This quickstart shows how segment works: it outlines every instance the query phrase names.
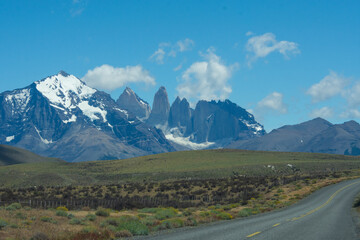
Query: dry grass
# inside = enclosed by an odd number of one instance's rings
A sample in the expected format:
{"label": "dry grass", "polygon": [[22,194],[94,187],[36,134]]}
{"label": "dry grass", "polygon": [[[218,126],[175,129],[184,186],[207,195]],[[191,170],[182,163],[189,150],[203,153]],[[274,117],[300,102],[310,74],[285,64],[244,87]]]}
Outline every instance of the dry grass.
{"label": "dry grass", "polygon": [[[119,219],[125,216],[132,216],[141,221],[145,221],[149,219],[147,224],[150,231],[155,231],[168,228],[192,225],[216,221],[223,219],[236,218],[240,212],[245,208],[249,208],[253,209],[253,214],[264,212],[287,206],[306,196],[319,188],[345,180],[350,179],[347,177],[342,177],[338,178],[331,178],[312,180],[303,180],[273,188],[269,191],[260,194],[258,198],[249,200],[247,205],[233,204],[176,210],[177,215],[161,220],[155,220],[155,213],[151,213],[151,210],[143,212],[138,210],[112,211],[109,218],[97,216],[95,221],[83,221],[85,225],[70,225],[70,218],[57,216],[55,210],[28,209],[24,208],[10,211],[3,208],[0,211],[0,219],[5,220],[9,225],[0,231],[0,239],[29,239],[35,234],[40,232],[45,234],[51,239],[59,240],[72,239],[76,234],[81,232],[86,228],[98,231],[103,231],[108,229],[100,224],[107,219]],[[68,211],[77,219],[84,219],[89,214],[95,214],[95,211]],[[115,238],[116,234],[129,234],[125,229],[120,232],[110,231],[110,238]],[[48,217],[52,219],[50,222],[41,221],[44,217]]]}

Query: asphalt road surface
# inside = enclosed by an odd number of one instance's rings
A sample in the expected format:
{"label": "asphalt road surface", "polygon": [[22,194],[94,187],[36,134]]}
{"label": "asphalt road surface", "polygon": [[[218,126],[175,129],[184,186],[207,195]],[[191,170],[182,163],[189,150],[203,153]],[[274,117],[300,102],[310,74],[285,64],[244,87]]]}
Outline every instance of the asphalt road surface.
{"label": "asphalt road surface", "polygon": [[292,206],[282,210],[242,219],[220,222],[195,228],[181,229],[173,231],[160,233],[161,234],[147,237],[144,239],[171,240],[238,240],[245,239],[258,240],[262,239],[271,240],[295,240],[299,239],[304,240],[345,240],[360,239],[353,219],[352,205],[355,197],[360,191],[360,180],[356,179],[329,186],[319,190]]}

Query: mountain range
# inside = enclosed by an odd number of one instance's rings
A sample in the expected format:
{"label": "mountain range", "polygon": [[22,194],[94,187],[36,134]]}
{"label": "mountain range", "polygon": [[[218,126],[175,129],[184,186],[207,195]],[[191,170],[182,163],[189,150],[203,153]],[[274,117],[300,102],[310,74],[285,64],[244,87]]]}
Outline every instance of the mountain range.
{"label": "mountain range", "polygon": [[60,158],[72,162],[95,160],[120,159],[171,151],[212,148],[233,148],[257,150],[335,153],[341,154],[356,155],[360,154],[360,125],[354,121],[347,122],[343,124],[333,124],[323,119],[318,118],[298,125],[286,126],[274,130],[267,134],[261,124],[257,122],[252,114],[229,100],[221,101],[209,101],[201,100],[192,108],[186,98],[177,97],[171,105],[165,87],[160,87],[154,97],[152,108],[131,89],[127,87],[115,102],[109,94],[87,86],[85,82],[60,70],[58,74],[39,80],[24,88],[0,93],[0,144],[5,144],[23,148],[44,156]]}

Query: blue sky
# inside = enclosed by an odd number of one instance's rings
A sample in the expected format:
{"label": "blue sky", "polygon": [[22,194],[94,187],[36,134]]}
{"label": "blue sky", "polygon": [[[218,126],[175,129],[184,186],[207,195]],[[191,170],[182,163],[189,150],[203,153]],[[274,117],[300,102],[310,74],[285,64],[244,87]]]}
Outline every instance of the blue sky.
{"label": "blue sky", "polygon": [[0,92],[24,87],[35,81],[63,70],[82,79],[92,86],[104,90],[117,99],[126,85],[132,87],[138,95],[151,104],[156,90],[163,85],[167,88],[171,103],[179,95],[187,98],[194,104],[199,99],[219,99],[228,98],[242,107],[254,113],[257,119],[268,131],[286,124],[294,124],[320,116],[334,123],[340,123],[352,119],[360,121],[360,1],[223,1],[159,1],[93,1],[89,0],[63,1],[18,1],[2,0],[0,4]]}

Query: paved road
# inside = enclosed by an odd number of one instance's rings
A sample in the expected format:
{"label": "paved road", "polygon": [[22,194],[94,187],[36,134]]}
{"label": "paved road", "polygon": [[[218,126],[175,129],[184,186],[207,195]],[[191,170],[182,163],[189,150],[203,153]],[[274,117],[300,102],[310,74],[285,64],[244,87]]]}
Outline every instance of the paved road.
{"label": "paved road", "polygon": [[154,236],[147,237],[144,239],[173,240],[239,240],[244,239],[259,240],[261,239],[272,240],[298,240],[296,239],[307,240],[346,240],[359,239],[353,219],[351,207],[355,197],[360,191],[360,180],[356,179],[329,186],[319,190],[300,202],[288,208],[281,210],[248,218],[222,222],[190,229],[179,230]]}

